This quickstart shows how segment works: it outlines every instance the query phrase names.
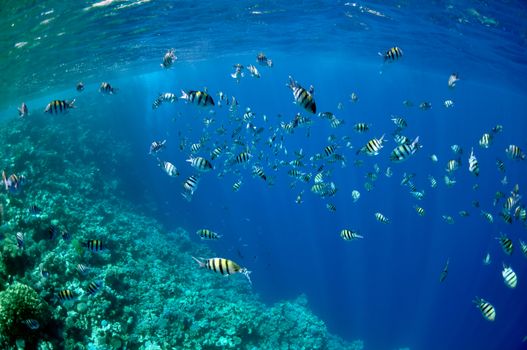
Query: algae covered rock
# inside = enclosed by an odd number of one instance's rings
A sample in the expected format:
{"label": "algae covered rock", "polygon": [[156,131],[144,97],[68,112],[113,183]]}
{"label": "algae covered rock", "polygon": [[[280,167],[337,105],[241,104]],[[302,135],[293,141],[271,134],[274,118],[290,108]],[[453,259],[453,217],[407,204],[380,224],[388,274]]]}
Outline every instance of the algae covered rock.
{"label": "algae covered rock", "polygon": [[18,339],[23,339],[27,345],[34,344],[38,341],[39,335],[39,329],[32,329],[26,324],[27,320],[35,320],[40,326],[39,328],[49,320],[50,314],[46,303],[41,299],[33,288],[21,283],[15,283],[10,286],[4,291],[0,293],[0,346],[3,348],[14,345]]}

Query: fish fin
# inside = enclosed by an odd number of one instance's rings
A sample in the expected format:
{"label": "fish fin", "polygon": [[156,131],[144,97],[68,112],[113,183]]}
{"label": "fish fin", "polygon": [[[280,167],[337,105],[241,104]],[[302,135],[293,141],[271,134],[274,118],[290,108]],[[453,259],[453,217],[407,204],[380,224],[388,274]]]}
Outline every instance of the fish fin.
{"label": "fish fin", "polygon": [[189,96],[184,90],[181,90],[181,94],[182,94],[180,97],[180,99],[188,100]]}

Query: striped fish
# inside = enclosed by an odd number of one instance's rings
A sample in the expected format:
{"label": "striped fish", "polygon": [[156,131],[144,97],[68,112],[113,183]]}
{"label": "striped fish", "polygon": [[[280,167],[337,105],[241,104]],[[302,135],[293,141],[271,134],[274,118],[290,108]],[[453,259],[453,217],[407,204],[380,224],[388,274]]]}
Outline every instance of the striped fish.
{"label": "striped fish", "polygon": [[29,328],[29,329],[33,330],[37,330],[40,326],[39,322],[37,320],[33,319],[26,319],[21,322]]}
{"label": "striped fish", "polygon": [[517,276],[510,266],[503,264],[502,276],[506,285],[510,288],[512,289],[516,287],[517,285]]}
{"label": "striped fish", "polygon": [[212,98],[207,92],[201,91],[193,91],[193,90],[186,92],[182,90],[181,91],[182,95],[180,98],[184,100],[195,105],[205,107],[210,106],[214,106],[214,102]]}
{"label": "striped fish", "polygon": [[520,247],[522,252],[527,259],[527,245],[524,241],[520,240]]}
{"label": "striped fish", "polygon": [[200,267],[204,267],[215,272],[225,276],[232,275],[230,274],[240,273],[246,276],[250,283],[252,284],[249,274],[252,272],[246,268],[240,267],[238,264],[231,260],[225,258],[221,258],[217,257],[204,260],[192,257],[199,265]]}
{"label": "striped fish", "polygon": [[484,133],[480,139],[479,142],[479,146],[486,149],[489,148],[491,143],[493,139],[491,135],[488,133]]}
{"label": "striped fish", "polygon": [[252,168],[252,172],[254,176],[258,176],[259,177],[265,181],[267,180],[267,177],[262,167],[254,165]]}
{"label": "striped fish", "polygon": [[383,134],[380,139],[374,138],[368,141],[365,146],[363,146],[358,152],[357,150],[357,154],[362,153],[364,153],[370,156],[374,156],[379,154],[379,151],[383,148],[383,144],[385,135]]}
{"label": "striped fish", "polygon": [[48,104],[45,109],[45,113],[56,114],[62,113],[67,111],[68,109],[75,108],[74,103],[75,103],[75,99],[71,100],[73,101],[59,100],[54,100],[49,103]]}
{"label": "striped fish", "polygon": [[414,208],[416,212],[419,216],[423,216],[425,215],[425,211],[422,207],[415,205]]}
{"label": "striped fish", "polygon": [[210,154],[211,160],[213,160],[218,157],[223,153],[223,148],[219,146],[218,146],[211,151],[211,156]]}
{"label": "striped fish", "polygon": [[82,245],[84,247],[93,252],[98,252],[104,250],[103,244],[101,240],[95,239],[93,240],[88,240],[87,242],[83,242]]}
{"label": "striped fish", "polygon": [[240,164],[248,162],[252,156],[249,152],[245,151],[246,152],[242,152],[236,156],[235,161],[236,163]]}
{"label": "striped fish", "polygon": [[118,89],[117,89],[113,87],[107,82],[102,82],[99,89],[99,92],[107,94],[112,94],[116,93]]}
{"label": "striped fish", "polygon": [[456,159],[452,159],[447,162],[446,170],[449,174],[450,173],[457,170],[459,168],[460,162],[460,161]]}
{"label": "striped fish", "polygon": [[357,233],[359,232],[356,231],[347,229],[343,229],[342,231],[341,229],[340,235],[343,240],[349,241],[363,238],[363,236]]}
{"label": "striped fish", "polygon": [[295,101],[298,105],[302,107],[306,110],[314,114],[316,113],[316,104],[313,96],[314,90],[313,86],[310,87],[309,91],[305,89],[301,86],[289,75],[289,81],[288,85],[291,89],[293,93]]}
{"label": "striped fish", "polygon": [[407,159],[414,154],[421,147],[418,142],[419,140],[419,136],[418,136],[409,144],[402,144],[393,149],[393,150],[390,156],[390,160],[393,162],[401,162]]}
{"label": "striped fish", "polygon": [[189,162],[192,167],[201,172],[208,172],[212,170],[213,168],[212,164],[206,159],[202,157],[195,157],[189,156],[191,157],[185,161]]}
{"label": "striped fish", "polygon": [[360,123],[356,123],[353,127],[353,129],[357,132],[361,133],[366,132],[369,130],[369,124],[362,122]]}
{"label": "striped fish", "polygon": [[326,207],[328,210],[328,211],[332,212],[336,212],[337,208],[336,207],[333,203],[328,203],[327,202]]}
{"label": "striped fish", "polygon": [[376,212],[374,215],[376,220],[384,224],[388,224],[390,222],[388,218],[381,213],[380,212]]}
{"label": "striped fish", "polygon": [[16,238],[17,248],[20,249],[24,249],[24,236],[25,236],[23,232],[17,232],[16,234]]}
{"label": "striped fish", "polygon": [[469,171],[476,176],[478,176],[480,171],[479,164],[477,159],[474,154],[473,147],[471,150],[471,154],[468,161],[469,163]]}
{"label": "striped fish", "polygon": [[335,151],[336,150],[336,146],[334,145],[329,145],[324,148],[324,152],[326,156],[327,157],[331,156]]}
{"label": "striped fish", "polygon": [[81,275],[85,275],[90,272],[88,271],[90,270],[89,267],[81,263],[79,263],[80,264],[77,264],[76,269]]}
{"label": "striped fish", "polygon": [[502,248],[506,255],[511,255],[513,251],[513,244],[512,240],[502,233],[500,236],[496,238],[499,242],[502,247]]}
{"label": "striped fish", "polygon": [[91,296],[95,295],[101,289],[102,285],[102,283],[98,281],[94,281],[90,282],[86,289],[86,293]]}
{"label": "striped fish", "polygon": [[494,219],[491,213],[483,211],[484,210],[481,210],[481,214],[488,222],[492,224],[494,221]]}
{"label": "striped fish", "polygon": [[496,316],[496,312],[493,306],[482,298],[476,297],[473,301],[480,310],[484,318],[489,321],[494,321]]}
{"label": "striped fish", "polygon": [[195,191],[197,190],[198,186],[199,179],[196,175],[192,175],[187,178],[183,184],[183,187],[184,191],[182,194],[183,197],[189,201],[190,201]]}
{"label": "striped fish", "polygon": [[57,294],[57,298],[62,301],[68,301],[73,300],[77,297],[76,296],[70,289],[63,289],[65,290],[60,290]]}
{"label": "striped fish", "polygon": [[196,231],[196,234],[203,240],[216,240],[222,237],[221,236],[221,235],[208,229],[200,229]]}
{"label": "striped fish", "polygon": [[379,55],[383,57],[384,58],[384,62],[388,61],[389,62],[393,62],[399,59],[403,56],[403,52],[399,47],[395,46],[396,47],[393,47],[388,50],[383,54],[379,52]]}
{"label": "striped fish", "polygon": [[518,146],[512,144],[508,146],[508,147],[505,151],[507,156],[509,159],[518,160],[523,160],[527,157],[526,156]]}
{"label": "striped fish", "polygon": [[241,187],[242,183],[242,180],[240,180],[236,181],[232,186],[232,190],[235,192],[238,192]]}
{"label": "striped fish", "polygon": [[172,177],[175,177],[179,175],[179,172],[177,168],[171,163],[167,161],[166,161],[159,162],[166,174]]}
{"label": "striped fish", "polygon": [[159,95],[154,101],[152,105],[152,109],[156,109],[160,107],[163,102],[165,102],[172,103],[177,102],[177,97],[174,93],[168,92],[164,93],[160,93]]}
{"label": "striped fish", "polygon": [[407,123],[405,119],[401,117],[396,116],[392,116],[391,121],[396,125],[398,130],[400,130],[406,128],[408,124]]}

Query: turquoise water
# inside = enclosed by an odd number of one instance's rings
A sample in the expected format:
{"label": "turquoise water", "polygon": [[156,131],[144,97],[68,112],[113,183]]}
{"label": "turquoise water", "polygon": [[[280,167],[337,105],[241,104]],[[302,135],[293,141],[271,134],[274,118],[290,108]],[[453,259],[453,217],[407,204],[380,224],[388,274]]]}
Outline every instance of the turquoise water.
{"label": "turquoise water", "polygon": [[[527,253],[522,253],[520,242],[527,241],[524,218],[525,159],[509,159],[505,151],[512,143],[525,152],[526,6],[520,2],[399,2],[394,4],[309,1],[286,4],[282,2],[211,3],[135,1],[112,1],[96,3],[6,3],[2,9],[2,95],[3,170],[28,177],[20,193],[3,192],[1,291],[6,291],[17,281],[33,288],[51,310],[47,318],[39,315],[42,326],[25,341],[30,344],[47,341],[59,348],[142,348],[267,349],[275,348],[372,349],[520,349],[525,346]],[[224,277],[201,268],[191,257],[230,259],[251,271],[252,288],[243,275]],[[181,96],[180,90],[207,90],[216,105],[202,108],[180,100],[151,108],[161,92]],[[312,84],[318,112],[312,115],[296,103],[287,83],[290,75],[307,90]],[[420,149],[399,164],[389,159],[397,144],[393,134],[419,138]],[[43,111],[54,99],[75,101],[75,108],[56,116]],[[79,250],[80,242],[101,238],[108,249],[101,255]],[[356,154],[370,140],[384,135],[387,141],[377,155]],[[201,174],[187,162],[190,154],[211,160],[214,170]],[[479,296],[493,305],[497,318],[488,322],[472,301]],[[246,68],[239,82],[231,77],[235,64],[255,65],[262,76],[254,79]],[[67,306],[53,297],[65,287],[77,291],[80,299]],[[50,223],[69,229],[72,241],[46,237]],[[403,58],[387,64],[379,55],[395,45],[403,50]],[[508,289],[502,277],[503,264],[514,268],[519,283]],[[336,195],[315,193],[315,175],[322,174],[323,183],[336,189]],[[496,239],[502,232],[512,239],[515,251],[508,256]],[[183,184],[191,175],[198,176],[198,187],[186,201]],[[220,234],[220,240],[203,241],[194,233],[204,227]],[[168,70],[160,67],[164,53],[174,47],[177,60]],[[105,282],[95,297],[82,293],[92,279]],[[159,165],[159,160],[174,163],[180,175],[170,178]],[[349,242],[339,236],[342,229],[356,230],[364,238]],[[166,140],[166,148],[155,157],[148,154],[151,142]],[[311,120],[311,126],[286,127],[298,114]],[[471,148],[480,164],[478,177],[468,170]],[[74,271],[79,262],[96,269],[88,278]],[[506,198],[514,198],[509,224],[502,217]],[[118,89],[114,95],[102,94],[98,87],[105,80]],[[272,68],[257,64],[256,55],[263,51],[273,62]],[[32,203],[41,206],[45,216],[34,218],[27,213]],[[342,124],[336,127],[318,113],[331,111]],[[16,248],[15,233],[26,232],[25,249]],[[234,158],[243,151],[252,154],[247,164],[237,164]],[[391,117],[403,117],[408,126],[397,132]],[[237,109],[220,100],[220,92],[238,101]],[[30,115],[19,118],[16,108],[25,101]],[[484,132],[493,136],[488,149],[479,144]],[[451,89],[446,82],[455,71],[461,79]],[[447,161],[460,159],[459,169],[448,172]],[[343,159],[323,155],[330,144]],[[368,123],[369,132],[357,133],[355,123]],[[48,279],[38,275],[41,263],[52,273]],[[211,151],[221,145],[224,153],[212,161]],[[388,225],[375,220],[376,211],[389,218]],[[414,191],[400,182],[410,173]],[[255,165],[266,173],[266,181],[252,172]],[[80,80],[86,85],[81,93],[74,88]],[[14,329],[28,331],[18,319]],[[448,260],[448,276],[439,281]],[[243,119],[248,107],[256,115]],[[353,200],[352,190],[360,191],[360,199]],[[504,161],[504,170],[497,169],[496,160]],[[432,105],[428,110],[418,107],[425,101]],[[417,215],[415,205],[424,209],[424,216]],[[482,211],[492,214],[492,223],[482,215]],[[200,150],[193,152],[190,145],[200,143]],[[491,264],[482,263],[488,252]],[[455,182],[448,187],[444,176]],[[457,155],[451,146],[463,148]],[[490,131],[499,124],[503,131]]]}

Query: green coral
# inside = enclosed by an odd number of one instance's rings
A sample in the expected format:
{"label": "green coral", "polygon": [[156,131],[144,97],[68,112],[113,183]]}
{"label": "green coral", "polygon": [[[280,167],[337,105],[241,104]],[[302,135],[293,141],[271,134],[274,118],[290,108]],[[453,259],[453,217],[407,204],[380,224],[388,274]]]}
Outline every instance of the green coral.
{"label": "green coral", "polygon": [[45,324],[49,319],[50,314],[46,303],[41,299],[33,288],[21,283],[15,283],[10,286],[4,291],[0,293],[0,345],[3,348],[14,346],[18,339],[23,339],[27,345],[36,344],[39,338],[39,329],[31,331],[23,321],[31,319],[38,321],[41,326]]}

